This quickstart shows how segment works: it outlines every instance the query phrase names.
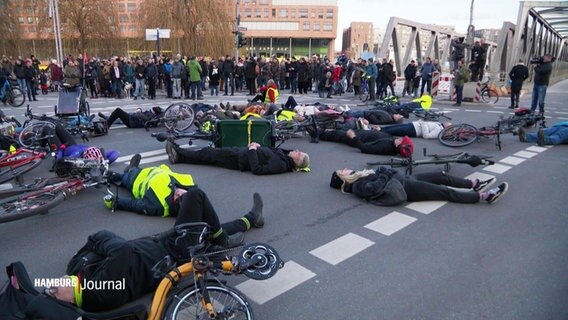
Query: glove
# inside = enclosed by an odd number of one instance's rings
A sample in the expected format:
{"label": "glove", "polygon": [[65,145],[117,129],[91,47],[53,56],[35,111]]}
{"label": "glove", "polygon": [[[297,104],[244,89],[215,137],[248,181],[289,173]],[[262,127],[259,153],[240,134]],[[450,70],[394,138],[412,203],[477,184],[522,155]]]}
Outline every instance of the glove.
{"label": "glove", "polygon": [[105,197],[103,199],[105,206],[108,209],[114,210],[115,198],[114,196],[110,195],[105,195]]}

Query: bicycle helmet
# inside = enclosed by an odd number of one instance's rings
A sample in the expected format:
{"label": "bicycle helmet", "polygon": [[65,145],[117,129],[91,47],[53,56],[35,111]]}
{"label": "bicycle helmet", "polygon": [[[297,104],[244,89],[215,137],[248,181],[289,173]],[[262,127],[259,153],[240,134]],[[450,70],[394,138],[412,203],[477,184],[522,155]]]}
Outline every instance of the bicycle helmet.
{"label": "bicycle helmet", "polygon": [[82,157],[85,159],[94,160],[96,160],[100,162],[101,164],[104,160],[104,157],[100,149],[96,147],[88,147],[84,152]]}

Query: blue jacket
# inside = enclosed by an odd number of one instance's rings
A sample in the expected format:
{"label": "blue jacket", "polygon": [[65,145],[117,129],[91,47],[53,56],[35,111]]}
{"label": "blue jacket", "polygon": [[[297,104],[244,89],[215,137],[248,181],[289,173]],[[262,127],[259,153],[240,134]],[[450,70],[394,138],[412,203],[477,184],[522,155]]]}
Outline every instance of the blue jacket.
{"label": "blue jacket", "polygon": [[563,121],[565,122],[560,122],[553,125],[553,127],[568,127],[568,121]]}
{"label": "blue jacket", "polygon": [[422,79],[428,80],[432,79],[432,75],[436,70],[435,66],[431,63],[426,63],[422,65],[421,69],[421,73]]}
{"label": "blue jacket", "polygon": [[377,77],[377,66],[373,63],[372,63],[368,65],[366,69],[367,76],[372,77],[370,78],[376,79]]}

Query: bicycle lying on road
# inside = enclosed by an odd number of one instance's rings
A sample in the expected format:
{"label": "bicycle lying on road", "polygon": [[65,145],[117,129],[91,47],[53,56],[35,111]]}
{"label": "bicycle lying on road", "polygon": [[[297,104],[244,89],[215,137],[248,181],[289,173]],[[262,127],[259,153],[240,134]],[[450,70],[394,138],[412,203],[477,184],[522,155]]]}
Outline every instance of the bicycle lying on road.
{"label": "bicycle lying on road", "polygon": [[475,142],[481,142],[482,139],[488,139],[495,136],[496,147],[500,150],[502,150],[501,140],[500,138],[502,134],[512,133],[516,135],[521,127],[529,127],[538,124],[542,127],[546,127],[544,115],[523,114],[525,115],[515,115],[506,119],[500,119],[495,125],[482,127],[478,128],[469,124],[458,124],[449,126],[443,129],[439,134],[438,139],[443,145],[451,147],[461,147],[469,145]]}
{"label": "bicycle lying on road", "polygon": [[55,171],[61,177],[39,178],[35,179],[33,183],[20,186],[16,188],[0,191],[0,223],[17,220],[39,214],[44,214],[61,203],[63,201],[85,189],[105,184],[109,186],[106,180],[108,173],[108,160],[101,163],[96,160],[88,160],[80,158],[74,159],[59,159],[55,167]]}
{"label": "bicycle lying on road", "polygon": [[463,152],[447,155],[427,154],[426,148],[423,148],[423,154],[426,159],[415,160],[411,157],[407,158],[394,157],[387,161],[370,162],[366,164],[369,166],[389,166],[392,168],[405,168],[405,173],[410,176],[413,172],[414,167],[431,164],[438,165],[444,165],[444,171],[450,171],[452,163],[458,163],[467,164],[473,167],[476,167],[480,165],[492,165],[496,162],[488,159],[492,156],[484,155],[473,155]]}
{"label": "bicycle lying on road", "polygon": [[0,150],[0,183],[4,183],[14,179],[19,180],[22,175],[37,167],[46,156],[48,154],[43,151],[37,151],[24,148],[19,148],[14,153],[4,150]]}
{"label": "bicycle lying on road", "polygon": [[[244,295],[218,278],[218,274],[233,275],[242,275],[255,280],[265,280],[274,276],[284,265],[275,249],[268,245],[261,243],[248,244],[238,248],[215,252],[207,252],[211,247],[207,239],[211,233],[206,223],[188,223],[174,227],[172,236],[177,236],[175,244],[188,242],[183,240],[190,236],[198,240],[185,247],[191,258],[186,261],[176,262],[169,255],[156,264],[152,270],[155,278],[162,279],[154,294],[149,312],[143,304],[137,304],[111,311],[98,313],[87,312],[69,304],[65,304],[66,308],[70,309],[85,319],[124,319],[149,320],[204,319],[218,320],[243,319],[250,320],[254,319],[252,307]],[[21,262],[16,262],[7,267],[8,277],[11,281],[7,290],[16,290],[34,296],[42,295],[33,285],[25,268]],[[227,252],[239,249],[239,253],[228,255]]]}

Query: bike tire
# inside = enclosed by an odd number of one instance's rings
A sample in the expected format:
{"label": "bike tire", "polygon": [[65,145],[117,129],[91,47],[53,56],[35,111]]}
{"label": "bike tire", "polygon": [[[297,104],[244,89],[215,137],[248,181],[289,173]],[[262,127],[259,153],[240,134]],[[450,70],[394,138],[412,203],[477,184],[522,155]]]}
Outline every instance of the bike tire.
{"label": "bike tire", "polygon": [[34,160],[28,163],[26,163],[14,169],[10,167],[0,167],[0,184],[3,183],[7,182],[13,179],[18,176],[23,174],[37,167],[41,163],[41,159],[34,159]]}
{"label": "bike tire", "polygon": [[452,125],[445,128],[440,132],[438,136],[438,140],[444,145],[450,147],[461,147],[469,145],[473,143],[478,140],[479,134],[479,130],[475,127],[471,125],[467,124],[459,124],[457,125]]}
{"label": "bike tire", "polygon": [[6,94],[7,96],[7,101],[11,106],[15,107],[19,107],[23,105],[25,101],[25,95],[21,88],[15,87],[10,88],[12,89],[7,90]]}
{"label": "bike tire", "polygon": [[163,116],[165,120],[164,124],[168,130],[173,131],[181,132],[186,130],[190,128],[193,124],[195,117],[195,113],[193,109],[189,104],[180,102],[181,103],[175,103],[169,106],[164,112]]}
{"label": "bike tire", "polygon": [[[242,293],[233,288],[221,286],[217,284],[207,283],[206,289],[210,296],[214,308],[219,314],[218,319],[245,319],[250,320],[254,319],[253,311],[251,306]],[[174,293],[167,306],[164,315],[162,319],[172,320],[185,319],[208,319],[206,310],[204,310],[200,300],[201,298],[201,292],[194,285],[181,289]]]}
{"label": "bike tire", "polygon": [[55,124],[51,122],[47,121],[36,121],[38,122],[33,122],[23,128],[18,137],[18,140],[21,146],[27,148],[31,148],[39,146],[39,142],[44,139],[41,138],[43,133],[42,134],[43,129],[46,125],[51,127],[55,131]]}
{"label": "bike tire", "polygon": [[0,200],[0,223],[8,222],[23,219],[35,215],[47,213],[51,209],[60,204],[65,198],[63,191],[59,191],[55,193],[44,193],[36,194],[33,196],[27,197],[25,194],[20,196]]}
{"label": "bike tire", "polygon": [[499,99],[499,94],[494,90],[490,89],[486,89],[481,91],[481,98],[484,103],[493,103],[493,104],[497,103]]}
{"label": "bike tire", "polygon": [[363,102],[365,102],[369,100],[369,93],[367,92],[363,92],[365,93],[361,93],[360,96],[360,100]]}

